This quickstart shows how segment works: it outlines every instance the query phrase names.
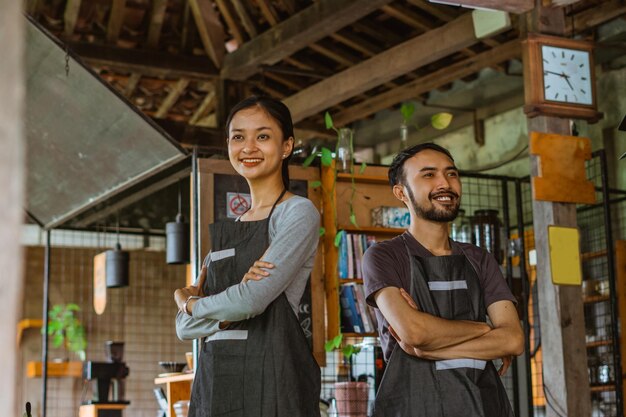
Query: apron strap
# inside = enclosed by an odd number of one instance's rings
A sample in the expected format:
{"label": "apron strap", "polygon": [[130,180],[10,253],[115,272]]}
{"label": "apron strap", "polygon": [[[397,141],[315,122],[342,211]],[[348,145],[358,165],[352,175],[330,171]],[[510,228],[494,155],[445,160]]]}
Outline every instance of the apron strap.
{"label": "apron strap", "polygon": [[286,194],[287,190],[286,188],[283,188],[283,190],[273,205],[268,217],[268,219],[271,218],[272,214],[273,214],[274,210],[278,203],[283,197]]}

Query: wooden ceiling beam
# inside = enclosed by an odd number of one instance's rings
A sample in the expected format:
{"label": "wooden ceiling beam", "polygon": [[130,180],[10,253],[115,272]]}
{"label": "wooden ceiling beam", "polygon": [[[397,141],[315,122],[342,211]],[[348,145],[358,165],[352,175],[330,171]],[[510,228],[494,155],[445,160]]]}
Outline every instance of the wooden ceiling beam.
{"label": "wooden ceiling beam", "polygon": [[150,23],[148,31],[147,44],[148,48],[156,49],[158,46],[166,12],[167,6],[167,0],[153,0],[153,3],[150,16]]}
{"label": "wooden ceiling beam", "polygon": [[126,0],[112,0],[112,5],[110,11],[108,23],[107,30],[106,38],[108,43],[116,43],[120,35],[124,19],[125,12]]}
{"label": "wooden ceiling beam", "polygon": [[535,0],[437,0],[437,3],[447,3],[458,6],[460,2],[462,6],[472,7],[485,8],[519,14],[527,12],[534,8]]}
{"label": "wooden ceiling beam", "polygon": [[349,67],[355,64],[358,61],[354,59],[339,51],[334,50],[334,48],[328,48],[324,46],[317,43],[315,43],[308,46],[309,48],[318,53],[325,56],[330,59],[340,64],[345,67]]}
{"label": "wooden ceiling beam", "polygon": [[330,107],[368,90],[450,55],[479,41],[475,36],[471,14],[464,14],[453,21],[400,44],[318,83],[286,99],[285,103],[290,109],[295,122],[321,112]]}
{"label": "wooden ceiling beam", "polygon": [[94,67],[106,67],[118,72],[127,73],[137,72],[145,76],[161,78],[186,78],[198,80],[211,80],[217,77],[217,70],[210,60],[204,57],[194,57],[182,55],[174,55],[156,51],[131,49],[81,42],[70,42],[68,47],[84,61]]}
{"label": "wooden ceiling beam", "polygon": [[250,17],[246,9],[244,4],[239,0],[230,0],[230,1],[244,28],[250,37],[251,38],[255,38],[258,34],[258,30],[252,19]]}
{"label": "wooden ceiling beam", "polygon": [[133,73],[128,77],[126,85],[124,89],[124,96],[130,99],[138,85],[141,78],[141,74],[139,73]]}
{"label": "wooden ceiling beam", "polygon": [[239,26],[229,6],[229,3],[224,0],[215,0],[219,10],[223,17],[232,35],[235,39],[240,46],[245,42],[245,38],[243,32]]}
{"label": "wooden ceiling beam", "polygon": [[495,48],[444,67],[437,71],[428,74],[406,84],[381,94],[366,101],[352,106],[346,110],[334,116],[336,126],[343,126],[395,105],[404,101],[409,100],[459,79],[470,75],[483,69],[521,56],[521,43],[517,40],[512,40]]}
{"label": "wooden ceiling beam", "polygon": [[224,59],[225,51],[224,40],[225,42],[224,30],[217,14],[213,7],[212,2],[197,0],[188,0],[202,43],[207,54],[217,68],[221,68]]}
{"label": "wooden ceiling beam", "polygon": [[381,8],[383,12],[407,25],[416,29],[422,32],[426,32],[436,26],[436,22],[431,21],[420,16],[410,10],[403,8],[398,5],[390,6],[392,5],[388,5]]}
{"label": "wooden ceiling beam", "polygon": [[227,55],[225,59],[222,71],[222,76],[227,79],[243,80],[258,72],[261,65],[272,65],[289,56],[301,49],[327,36],[356,21],[391,1],[392,0],[320,0],[241,46],[239,49]]}
{"label": "wooden ceiling beam", "polygon": [[261,12],[270,25],[273,26],[277,25],[279,21],[278,17],[271,3],[266,0],[257,0]]}
{"label": "wooden ceiling beam", "polygon": [[174,106],[189,84],[190,80],[182,78],[183,79],[178,80],[174,87],[170,91],[163,102],[162,102],[157,111],[154,115],[155,118],[164,118],[172,107]]}
{"label": "wooden ceiling beam", "polygon": [[81,0],[68,0],[65,7],[64,16],[64,33],[67,38],[73,35],[78,18],[81,4]]}
{"label": "wooden ceiling beam", "polygon": [[459,14],[450,8],[440,5],[434,5],[428,2],[428,0],[408,0],[408,4],[409,3],[435,17],[444,22],[450,21],[455,19]]}
{"label": "wooden ceiling beam", "polygon": [[192,116],[189,120],[189,125],[194,125],[198,123],[203,117],[214,110],[216,106],[216,95],[215,91],[210,91],[205,97]]}
{"label": "wooden ceiling beam", "polygon": [[367,57],[371,57],[375,55],[381,51],[381,48],[369,42],[359,38],[345,30],[343,30],[329,36],[332,37],[331,38],[343,44],[356,51],[360,52]]}
{"label": "wooden ceiling beam", "polygon": [[289,15],[294,15],[297,9],[296,5],[295,0],[279,0],[279,1],[283,6]]}
{"label": "wooden ceiling beam", "polygon": [[626,4],[621,0],[610,0],[602,3],[581,13],[576,14],[572,20],[568,18],[566,22],[569,26],[566,31],[571,34],[575,31],[576,33],[593,28],[604,23],[624,15],[626,15]]}

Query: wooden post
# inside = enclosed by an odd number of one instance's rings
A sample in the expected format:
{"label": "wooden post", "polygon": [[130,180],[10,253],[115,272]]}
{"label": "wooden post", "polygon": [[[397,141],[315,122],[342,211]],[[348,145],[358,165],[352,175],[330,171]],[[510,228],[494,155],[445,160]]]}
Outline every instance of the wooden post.
{"label": "wooden post", "polygon": [[[553,225],[568,227],[577,227],[575,204],[556,203],[533,200],[533,217],[535,240],[535,246],[537,253],[537,278],[543,360],[543,379],[546,401],[546,416],[551,417],[567,416],[572,417],[587,417],[591,415],[590,396],[585,338],[584,312],[580,286],[553,285],[549,253],[548,226]],[[539,116],[528,120],[529,131],[545,132],[570,135],[570,120]],[[535,156],[531,161],[531,175],[537,175],[537,160]]]}
{"label": "wooden post", "polygon": [[[0,202],[0,226],[2,230],[0,237],[0,268],[3,272],[3,286],[0,292],[0,303],[3,307],[3,318],[0,322],[0,335],[5,342],[0,345],[0,355],[4,364],[0,379],[0,406],[6,415],[22,415],[25,404],[17,404],[16,382],[18,357],[17,347],[14,339],[21,307],[23,284],[22,267],[23,263],[20,242],[24,195],[24,168],[25,140],[22,127],[23,119],[24,84],[23,71],[24,19],[21,9],[23,2],[11,0],[0,0],[0,40],[0,53],[3,58],[0,62],[0,95],[6,105],[0,106],[0,187],[5,192]],[[38,398],[38,393],[26,393],[33,398]]]}

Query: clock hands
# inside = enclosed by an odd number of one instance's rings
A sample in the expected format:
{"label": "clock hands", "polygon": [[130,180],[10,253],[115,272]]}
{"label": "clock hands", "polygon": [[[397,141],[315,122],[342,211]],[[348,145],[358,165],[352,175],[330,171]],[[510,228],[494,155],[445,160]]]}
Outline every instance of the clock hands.
{"label": "clock hands", "polygon": [[574,89],[570,81],[569,80],[570,76],[569,76],[564,73],[559,73],[551,71],[546,70],[545,73],[550,74],[556,75],[560,77],[564,78],[567,83],[572,90],[573,92],[574,90]]}

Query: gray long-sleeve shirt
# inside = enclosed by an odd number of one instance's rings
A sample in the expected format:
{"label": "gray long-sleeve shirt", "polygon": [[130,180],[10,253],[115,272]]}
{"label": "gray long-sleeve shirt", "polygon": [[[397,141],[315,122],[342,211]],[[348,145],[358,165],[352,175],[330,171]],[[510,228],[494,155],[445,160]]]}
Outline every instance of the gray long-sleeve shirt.
{"label": "gray long-sleeve shirt", "polygon": [[209,336],[219,331],[219,322],[224,321],[234,322],[248,319],[263,313],[271,302],[284,292],[295,314],[313,266],[319,239],[320,214],[310,200],[298,196],[294,196],[276,206],[269,223],[269,247],[262,260],[274,264],[274,268],[269,270],[271,275],[259,281],[251,281],[234,285],[220,293],[202,298],[193,305],[191,316],[179,311],[176,318],[176,332],[181,341]]}

